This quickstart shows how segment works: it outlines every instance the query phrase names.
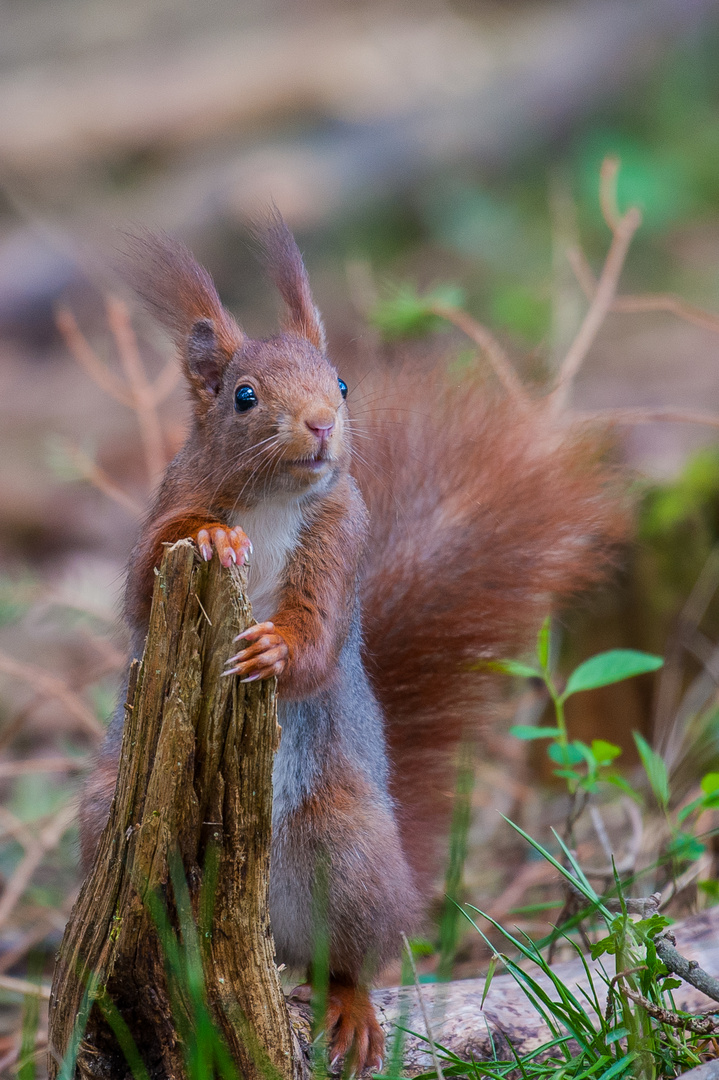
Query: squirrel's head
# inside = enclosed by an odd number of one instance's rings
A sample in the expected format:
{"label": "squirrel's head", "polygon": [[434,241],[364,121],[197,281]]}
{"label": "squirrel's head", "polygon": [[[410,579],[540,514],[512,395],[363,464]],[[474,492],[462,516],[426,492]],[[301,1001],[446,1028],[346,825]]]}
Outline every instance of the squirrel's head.
{"label": "squirrel's head", "polygon": [[276,493],[300,496],[326,491],[349,467],[350,439],[345,400],[348,389],[327,357],[322,321],[312,299],[305,267],[293,236],[278,212],[274,210],[265,226],[257,230],[268,269],[284,300],[286,313],[282,332],[266,340],[249,339],[222,305],[210,276],[183,245],[163,235],[147,234],[129,237],[130,263],[125,275],[178,344],[191,395],[195,423],[192,438],[193,452],[207,458],[201,467],[218,487],[213,499],[242,506]]}

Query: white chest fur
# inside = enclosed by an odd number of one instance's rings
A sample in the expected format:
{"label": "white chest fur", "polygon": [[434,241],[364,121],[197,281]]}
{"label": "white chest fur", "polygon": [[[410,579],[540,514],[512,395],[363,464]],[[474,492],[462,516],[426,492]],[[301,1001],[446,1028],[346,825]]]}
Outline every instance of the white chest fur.
{"label": "white chest fur", "polygon": [[252,542],[253,552],[250,558],[249,583],[249,595],[255,619],[259,622],[268,620],[275,614],[278,590],[288,557],[297,545],[302,519],[300,507],[294,500],[280,501],[268,501],[248,510],[238,511],[231,524],[242,528]]}

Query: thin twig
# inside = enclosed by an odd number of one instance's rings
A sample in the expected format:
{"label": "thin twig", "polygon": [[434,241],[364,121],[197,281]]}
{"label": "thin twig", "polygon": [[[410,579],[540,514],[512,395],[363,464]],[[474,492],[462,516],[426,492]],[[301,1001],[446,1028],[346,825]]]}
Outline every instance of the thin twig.
{"label": "thin twig", "polygon": [[87,766],[87,759],[83,757],[58,756],[53,758],[31,758],[20,761],[0,761],[0,778],[6,778],[35,773],[64,772],[80,771]]}
{"label": "thin twig", "polygon": [[613,858],[613,854],[611,842],[606,827],[599,810],[594,804],[589,807],[589,813],[596,833],[601,845],[608,864],[611,865]]}
{"label": "thin twig", "polygon": [[[4,806],[0,805],[0,825],[4,826],[0,836],[0,841],[6,841],[10,839],[15,839],[26,848],[32,845],[35,838],[27,823],[18,818]],[[51,815],[43,815],[32,822],[37,827],[50,819]]]}
{"label": "thin twig", "polygon": [[599,187],[599,200],[601,212],[608,227],[615,233],[621,226],[623,218],[618,208],[617,193],[617,184],[620,165],[620,159],[613,155],[607,155],[603,160],[600,166]]}
{"label": "thin twig", "polygon": [[86,454],[78,447],[67,441],[63,446],[65,452],[81,475],[102,493],[135,516],[140,517],[144,509],[128,494],[124,491]]}
{"label": "thin twig", "polygon": [[[657,913],[661,899],[661,893],[655,893],[650,896],[639,898],[625,898],[621,900],[617,898],[602,898],[601,902],[608,910],[617,912],[626,910],[628,914],[636,914],[644,918],[648,918]],[[564,883],[568,892],[578,900],[582,902],[579,909],[591,906],[583,892],[569,879],[565,879]]]}
{"label": "thin twig", "polygon": [[162,473],[167,463],[162,432],[156,406],[156,397],[143,366],[127,307],[122,301],[110,295],[106,301],[107,318],[131,392],[132,406],[136,413],[145,454],[147,472],[151,483]]}
{"label": "thin twig", "polygon": [[59,908],[43,907],[41,917],[11,945],[5,949],[0,957],[0,974],[5,973],[17,963],[36,945],[45,940],[50,930],[54,929],[61,932],[64,930],[68,917],[77,898],[78,892],[78,887],[74,887],[67,895]]}
{"label": "thin twig", "polygon": [[670,313],[683,320],[715,333],[719,333],[719,316],[691,304],[672,294],[649,294],[645,295],[628,295],[617,297],[613,305],[613,310],[626,313],[659,312]]}
{"label": "thin twig", "polygon": [[56,313],[56,323],[65,341],[72,356],[98,386],[116,400],[126,406],[133,408],[133,399],[127,389],[99,358],[81,331],[71,310],[63,308]]}
{"label": "thin twig", "polygon": [[527,393],[507,354],[490,330],[461,309],[449,305],[435,304],[430,307],[434,314],[449,321],[473,340],[486,356],[496,375],[508,393],[518,401],[527,401]]}
{"label": "thin twig", "polygon": [[424,1022],[433,1062],[436,1073],[439,1080],[444,1080],[444,1078],[430,1024],[429,1017],[422,991],[416,967],[409,942],[404,932],[402,932],[402,939],[405,947],[412,972],[415,985],[417,992],[418,999]]}
{"label": "thin twig", "polygon": [[713,1019],[709,1016],[697,1017],[693,1016],[683,1017],[676,1013],[655,1004],[638,992],[631,990],[626,984],[623,991],[631,1000],[643,1007],[648,1014],[660,1022],[679,1029],[689,1030],[700,1035],[709,1035],[719,1030],[719,1020]]}
{"label": "thin twig", "polygon": [[596,291],[597,281],[586,255],[580,247],[574,246],[567,249],[566,256],[572,270],[586,298],[590,303],[593,299]]}
{"label": "thin twig", "polygon": [[0,899],[0,927],[5,923],[23,894],[37,868],[46,854],[57,846],[65,832],[75,820],[77,809],[75,802],[71,801],[58,811],[27,848],[25,854],[9,879]]}
{"label": "thin twig", "polygon": [[78,695],[61,679],[38,667],[20,662],[0,651],[0,671],[26,682],[44,695],[61,701],[69,713],[79,721],[85,730],[97,738],[104,735],[104,729],[92,711]]}
{"label": "thin twig", "polygon": [[46,984],[38,984],[19,978],[4,975],[0,975],[0,988],[13,992],[25,995],[38,997],[45,1000],[49,1000],[50,996],[50,986]]}
{"label": "thin twig", "polygon": [[640,964],[634,967],[629,968],[613,976],[608,985],[605,1013],[605,1024],[609,1026],[615,1008],[615,1004],[613,992],[618,982],[627,976],[647,969],[647,964]]}
{"label": "thin twig", "polygon": [[633,206],[623,215],[619,217],[616,205],[615,187],[618,164],[615,159],[604,159],[600,176],[600,202],[605,219],[612,231],[612,239],[597,286],[583,321],[561,365],[557,383],[551,395],[552,406],[560,412],[566,403],[574,380],[593,343],[600,328],[612,306],[627,253],[633,237],[641,222],[641,212]]}
{"label": "thin twig", "polygon": [[710,413],[702,411],[669,407],[641,408],[628,407],[603,410],[572,413],[577,419],[589,421],[596,420],[603,423],[630,424],[628,425],[661,422],[690,423],[719,428],[719,414]]}
{"label": "thin twig", "polygon": [[174,389],[178,382],[181,376],[181,370],[179,365],[174,358],[167,362],[162,370],[155,380],[151,387],[151,396],[154,404],[158,405],[168,397]]}
{"label": "thin twig", "polygon": [[[711,332],[719,333],[719,315],[708,311],[690,303],[673,294],[629,294],[617,296],[610,307],[612,311],[622,313],[664,312]],[[596,293],[597,281],[585,255],[577,246],[567,250],[567,258],[581,288],[587,299],[591,301]]]}

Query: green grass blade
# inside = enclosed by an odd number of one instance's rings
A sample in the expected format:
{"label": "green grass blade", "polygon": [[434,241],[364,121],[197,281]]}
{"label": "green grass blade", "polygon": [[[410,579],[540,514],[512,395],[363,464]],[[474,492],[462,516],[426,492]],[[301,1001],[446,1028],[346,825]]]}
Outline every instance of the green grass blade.
{"label": "green grass blade", "polygon": [[119,1011],[107,994],[106,989],[97,995],[96,1002],[101,1011],[104,1018],[112,1030],[135,1080],[150,1080],[149,1075],[129,1028]]}

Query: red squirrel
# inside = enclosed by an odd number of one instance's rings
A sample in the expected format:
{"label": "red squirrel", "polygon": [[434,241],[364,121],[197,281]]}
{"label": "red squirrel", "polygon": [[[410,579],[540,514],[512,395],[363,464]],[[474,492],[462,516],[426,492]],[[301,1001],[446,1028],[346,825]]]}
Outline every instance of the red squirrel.
{"label": "red squirrel", "polygon": [[[623,517],[595,434],[554,422],[543,404],[502,399],[473,375],[390,373],[374,387],[362,414],[350,420],[348,389],[331,361],[300,253],[282,217],[273,212],[262,237],[267,266],[287,309],[282,332],[265,340],[249,339],[222,305],[209,275],[184,246],[163,236],[144,235],[133,242],[131,281],[178,346],[193,405],[187,442],[169,465],[129,561],[124,610],[137,657],[144,646],[154,574],[165,543],[192,537],[203,559],[249,564],[249,591],[257,624],[242,634],[226,673],[243,681],[276,677],[282,735],[273,773],[274,790],[270,909],[278,962],[310,971],[313,953],[313,896],[318,863],[326,867],[330,969],[326,1032],[332,1064],[351,1054],[355,1070],[382,1068],[383,1037],[369,998],[367,982],[417,924],[432,887],[434,842],[446,822],[452,792],[451,759],[462,734],[486,712],[487,676],[476,670],[476,660],[501,656],[526,645],[551,602],[599,581],[611,548],[622,535]],[[119,709],[82,798],[81,831],[84,862],[90,863],[113,796],[123,720]]]}

